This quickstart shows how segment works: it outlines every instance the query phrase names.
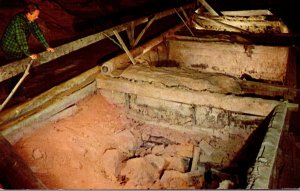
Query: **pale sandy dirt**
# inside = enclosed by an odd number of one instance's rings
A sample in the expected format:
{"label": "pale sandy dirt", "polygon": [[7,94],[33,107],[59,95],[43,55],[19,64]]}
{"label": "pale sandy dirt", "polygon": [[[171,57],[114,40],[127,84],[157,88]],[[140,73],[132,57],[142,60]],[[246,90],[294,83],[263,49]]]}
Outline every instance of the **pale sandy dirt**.
{"label": "pale sandy dirt", "polygon": [[[172,140],[176,140],[176,142],[189,143],[191,136],[167,129],[158,129],[147,126],[142,126],[126,118],[123,110],[107,102],[99,93],[88,97],[77,104],[78,109],[73,116],[50,122],[46,122],[30,133],[25,134],[14,146],[22,158],[26,161],[38,178],[50,189],[97,189],[148,188],[152,189],[161,188],[158,180],[153,184],[146,184],[142,187],[139,180],[130,180],[130,184],[123,184],[115,178],[110,177],[104,172],[103,159],[108,165],[110,159],[103,158],[104,153],[108,150],[114,149],[123,150],[122,152],[139,147],[141,138],[150,134],[158,136],[165,136]],[[130,129],[135,138],[130,138],[125,132]],[[127,152],[127,159],[134,156],[130,156]]]}
{"label": "pale sandy dirt", "polygon": [[105,148],[105,145],[112,134],[119,128],[126,126],[127,121],[121,119],[122,115],[116,109],[116,107],[108,103],[100,96],[89,97],[88,101],[83,101],[78,104],[79,109],[77,113],[71,117],[52,123],[46,124],[36,130],[31,134],[19,141],[15,146],[20,155],[25,159],[36,174],[49,188],[54,189],[62,188],[67,189],[83,189],[122,188],[118,183],[112,182],[105,178],[100,168],[101,164],[100,160]]}

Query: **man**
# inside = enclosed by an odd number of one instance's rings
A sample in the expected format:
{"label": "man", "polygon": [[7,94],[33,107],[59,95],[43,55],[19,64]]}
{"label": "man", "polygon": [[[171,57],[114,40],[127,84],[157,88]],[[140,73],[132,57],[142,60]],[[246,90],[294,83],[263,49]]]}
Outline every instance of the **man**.
{"label": "man", "polygon": [[[39,55],[31,53],[28,44],[28,39],[32,33],[42,45],[50,52],[54,52],[54,49],[50,47],[36,21],[38,18],[40,11],[38,5],[33,3],[28,3],[25,8],[24,11],[15,15],[10,22],[4,32],[2,38],[0,42],[0,47],[6,59],[6,61],[10,62],[21,59],[25,56],[29,57],[32,59],[37,59]],[[15,84],[14,80],[10,80],[2,86],[0,86],[0,100],[3,99],[12,88]],[[21,87],[21,91],[23,91]]]}
{"label": "man", "polygon": [[21,59],[25,55],[33,59],[37,59],[38,55],[31,53],[28,44],[28,39],[32,33],[42,45],[50,52],[54,52],[54,49],[50,47],[45,38],[36,20],[37,20],[40,13],[40,10],[37,4],[30,3],[25,6],[24,12],[16,14],[11,20],[3,34],[0,44],[0,46],[5,55],[5,58],[10,61]]}

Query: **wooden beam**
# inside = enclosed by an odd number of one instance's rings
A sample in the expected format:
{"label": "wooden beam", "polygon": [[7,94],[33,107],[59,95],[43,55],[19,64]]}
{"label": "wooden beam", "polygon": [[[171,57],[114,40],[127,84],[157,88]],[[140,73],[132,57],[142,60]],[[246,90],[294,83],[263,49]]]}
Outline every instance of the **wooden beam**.
{"label": "wooden beam", "polygon": [[276,106],[282,102],[270,100],[266,100],[259,98],[243,97],[231,95],[227,95],[215,93],[211,93],[206,91],[202,91],[200,92],[177,88],[169,88],[161,86],[155,85],[151,85],[148,83],[134,83],[124,79],[113,78],[104,76],[98,76],[97,81],[97,87],[101,89],[113,90],[115,91],[133,94],[154,98],[182,103],[198,105],[209,106],[214,106],[214,107],[239,113],[243,113],[252,115],[263,116],[267,116],[274,108]]}
{"label": "wooden beam", "polygon": [[7,189],[37,189],[39,190],[43,189],[47,189],[45,185],[36,177],[29,167],[22,159],[17,153],[14,148],[0,133],[0,171],[1,183],[3,183],[6,187],[7,185]]}
{"label": "wooden beam", "polygon": [[219,15],[208,3],[204,0],[198,0],[209,12],[211,15],[215,16],[219,16]]}
{"label": "wooden beam", "polygon": [[243,94],[248,95],[252,95],[268,97],[281,98],[281,97],[285,99],[286,100],[295,101],[296,97],[300,92],[300,90],[295,88],[277,85],[274,85],[260,82],[248,81],[243,80],[239,80],[239,81]]}
{"label": "wooden beam", "polygon": [[94,81],[96,76],[100,72],[100,68],[101,67],[97,66],[59,85],[54,87],[47,91],[41,94],[29,101],[15,107],[10,108],[0,113],[0,132],[15,125],[15,121],[22,121],[25,116],[32,115],[37,112],[51,104],[56,100],[69,95],[90,84]]}
{"label": "wooden beam", "polygon": [[[70,42],[55,48],[56,50],[53,54],[46,51],[40,53],[40,57],[39,62],[35,64],[35,67],[43,64],[67,54],[85,47],[94,43],[98,42],[103,39],[106,38],[105,34],[110,36],[114,35],[113,32],[114,31],[120,32],[128,29],[128,27],[132,25],[132,21],[125,23],[111,28],[89,36]],[[25,69],[31,58],[26,58],[21,60],[13,62],[4,66],[0,66],[0,82],[15,76],[25,71]],[[174,9],[170,9],[165,11],[155,14],[156,19],[160,19],[166,17],[175,13]],[[133,21],[135,26],[145,23],[149,21],[148,17],[144,17]],[[183,7],[185,9],[189,9],[193,7],[193,4],[189,4]]]}
{"label": "wooden beam", "polygon": [[227,27],[227,29],[239,32],[245,33],[249,33],[249,32],[238,27],[233,26],[219,21],[214,19],[212,19],[208,17],[197,15],[198,18],[201,19],[217,24],[222,26],[226,29]]}

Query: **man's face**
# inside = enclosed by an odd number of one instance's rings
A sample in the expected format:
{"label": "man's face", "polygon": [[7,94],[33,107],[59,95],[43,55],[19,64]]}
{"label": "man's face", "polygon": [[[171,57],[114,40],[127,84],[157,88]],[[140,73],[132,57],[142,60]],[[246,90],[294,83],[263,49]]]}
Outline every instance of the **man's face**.
{"label": "man's face", "polygon": [[32,13],[27,13],[26,18],[27,16],[27,19],[31,22],[35,21],[37,18],[38,20],[38,18],[40,11],[38,10],[36,10]]}

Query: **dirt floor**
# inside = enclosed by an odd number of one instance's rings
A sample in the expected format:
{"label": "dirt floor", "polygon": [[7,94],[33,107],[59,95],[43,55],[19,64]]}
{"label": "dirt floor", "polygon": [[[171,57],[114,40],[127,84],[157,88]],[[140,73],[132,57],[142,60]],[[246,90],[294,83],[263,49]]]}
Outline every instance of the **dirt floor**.
{"label": "dirt floor", "polygon": [[123,110],[107,102],[99,93],[83,100],[70,110],[74,114],[69,117],[60,118],[56,116],[52,121],[34,126],[36,129],[22,137],[14,146],[19,154],[28,164],[38,178],[50,189],[151,189],[172,188],[181,189],[196,188],[201,188],[203,183],[203,177],[199,176],[197,180],[191,181],[191,175],[188,171],[188,167],[191,161],[193,150],[193,145],[203,138],[177,132],[177,131],[146,126],[136,123],[126,118]]}

